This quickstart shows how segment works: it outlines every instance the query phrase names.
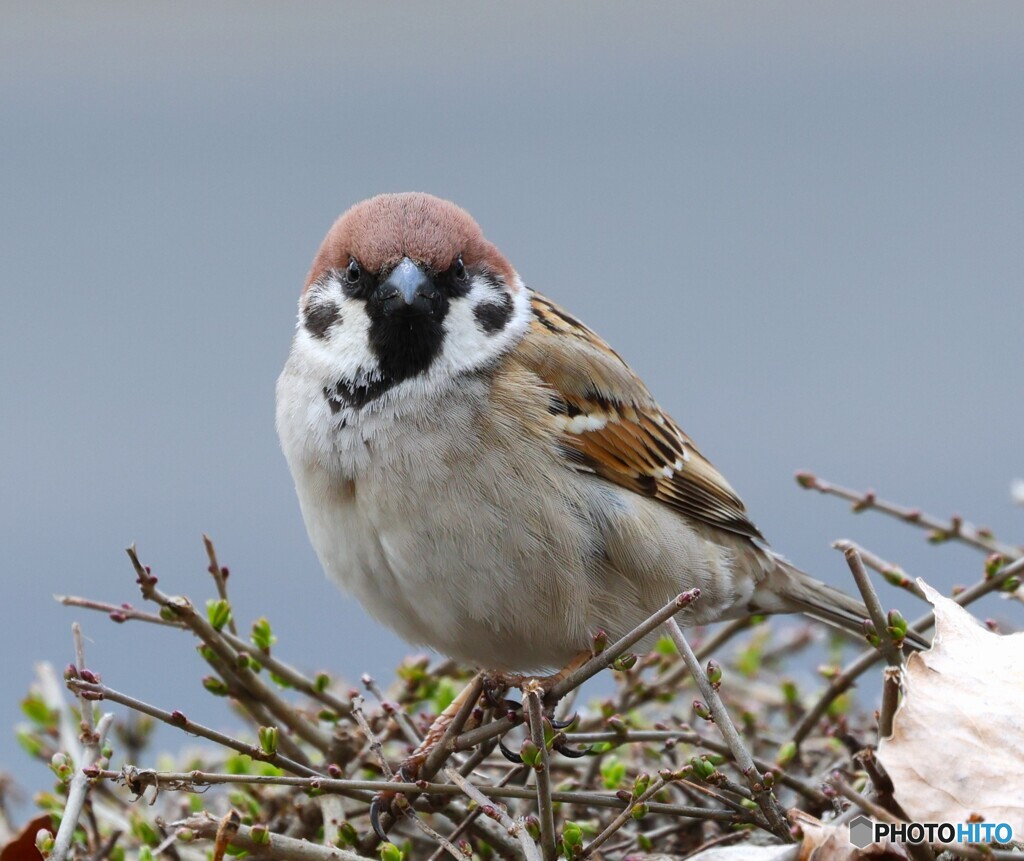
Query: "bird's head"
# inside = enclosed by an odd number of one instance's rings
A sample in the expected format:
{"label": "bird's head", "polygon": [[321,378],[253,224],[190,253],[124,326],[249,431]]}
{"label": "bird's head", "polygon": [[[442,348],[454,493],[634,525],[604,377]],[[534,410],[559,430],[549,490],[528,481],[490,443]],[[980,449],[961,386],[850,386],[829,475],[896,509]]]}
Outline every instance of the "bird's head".
{"label": "bird's head", "polygon": [[339,218],[327,234],[314,261],[302,295],[295,347],[336,372],[341,399],[357,409],[409,379],[431,377],[441,381],[488,366],[523,336],[529,319],[529,299],[513,267],[484,236],[470,215],[452,203],[423,193],[384,194],[356,204]]}

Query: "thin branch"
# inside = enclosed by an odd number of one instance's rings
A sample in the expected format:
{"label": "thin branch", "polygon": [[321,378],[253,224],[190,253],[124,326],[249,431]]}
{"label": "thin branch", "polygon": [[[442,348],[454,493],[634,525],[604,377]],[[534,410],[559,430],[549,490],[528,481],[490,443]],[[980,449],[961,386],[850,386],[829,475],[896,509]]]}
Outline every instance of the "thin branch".
{"label": "thin branch", "polygon": [[[260,829],[258,839],[254,837],[252,827],[239,824],[237,833],[231,837],[230,844],[257,857],[287,861],[371,861],[366,857],[338,847],[330,847],[309,841],[297,839]],[[185,837],[215,840],[221,822],[205,813],[172,823],[178,830],[179,839]]]}
{"label": "thin branch", "polygon": [[[716,753],[732,757],[731,749],[724,743],[709,739],[692,730],[681,729],[677,730],[637,730],[570,733],[566,733],[566,741],[571,744],[591,744],[603,742],[631,743],[636,742],[660,742],[665,743],[677,741],[704,747]],[[828,798],[814,786],[807,782],[779,770],[776,763],[756,757],[752,757],[754,763],[760,771],[774,771],[777,780],[818,805],[828,805]]]}
{"label": "thin branch", "polygon": [[898,649],[887,631],[888,623],[882,606],[856,546],[848,541],[836,542],[834,546],[842,551],[867,608],[869,616],[879,641],[879,649],[891,667],[902,667],[903,663],[902,652]]}
{"label": "thin branch", "polygon": [[635,628],[553,686],[546,698],[550,701],[556,701],[613,663],[619,657],[648,634],[699,598],[700,590],[695,588],[680,594]]}
{"label": "thin branch", "polygon": [[[859,677],[881,659],[881,653],[872,648],[858,656],[832,680],[826,690],[812,708],[807,712],[794,732],[792,742],[799,746],[807,737],[835,699],[849,689]],[[966,607],[986,595],[997,590],[1009,579],[1024,573],[1024,556],[998,571],[994,576],[984,578],[953,597],[953,601],[962,606]],[[908,627],[919,632],[929,630],[934,624],[934,612],[930,611],[911,623]]]}
{"label": "thin branch", "polygon": [[[91,701],[84,697],[79,697],[83,741],[87,742],[94,733],[94,708]],[[84,652],[84,644],[79,623],[75,622],[71,625],[75,652],[78,677],[86,670]]]}
{"label": "thin branch", "polygon": [[71,596],[55,594],[54,599],[65,606],[78,607],[105,613],[110,616],[113,621],[120,623],[131,620],[141,621],[162,626],[171,627],[187,630],[187,626],[183,622],[172,619],[163,619],[158,615],[139,610],[128,604],[117,605],[76,596]]}
{"label": "thin branch", "polygon": [[750,785],[754,795],[754,799],[768,823],[773,834],[784,842],[793,842],[784,811],[771,790],[764,787],[761,776],[743,743],[720,697],[708,678],[675,619],[671,618],[664,624],[700,690],[712,714],[715,724],[729,748],[738,767]]}
{"label": "thin branch", "polygon": [[[482,813],[480,806],[475,806],[456,827],[449,837],[450,841],[455,841],[464,833],[471,829]],[[526,774],[528,767],[522,766],[518,768],[510,769],[500,780],[496,787],[503,787],[513,780]],[[439,861],[444,849],[438,848],[428,861]],[[464,769],[461,773],[464,777],[468,777]]]}
{"label": "thin branch", "polygon": [[190,734],[201,737],[258,760],[266,762],[297,775],[315,776],[319,774],[316,770],[294,761],[278,753],[269,753],[256,746],[244,742],[192,721],[179,711],[169,712],[117,691],[103,684],[86,682],[80,679],[69,679],[66,685],[77,693],[91,694],[98,698],[113,701],[154,718]]}
{"label": "thin branch", "polygon": [[[150,786],[158,786],[165,790],[194,791],[200,787],[224,784],[287,786],[346,795],[366,800],[371,792],[389,791],[403,794],[456,795],[474,796],[466,791],[462,783],[416,783],[382,780],[359,780],[337,779],[319,776],[303,777],[280,775],[245,775],[196,771],[182,772],[162,772],[126,766],[122,771],[104,770],[90,771],[90,776],[122,783],[135,791]],[[551,801],[595,808],[623,809],[627,804],[615,795],[596,791],[565,791],[553,790]],[[667,815],[735,823],[742,821],[731,811],[700,807],[651,802],[648,806],[652,812]],[[511,786],[487,785],[482,788],[493,798],[535,800],[536,794],[532,788]]]}
{"label": "thin branch", "polygon": [[449,767],[444,770],[446,777],[459,787],[466,795],[483,809],[484,814],[497,820],[505,829],[509,835],[518,841],[526,861],[543,861],[540,850],[530,836],[522,822],[513,821],[501,806],[495,804],[479,789],[475,785],[453,768]]}
{"label": "thin branch", "polygon": [[[70,854],[74,833],[92,782],[91,776],[87,776],[88,765],[93,764],[100,756],[104,740],[113,720],[113,714],[105,713],[100,719],[94,732],[88,732],[88,739],[83,746],[83,761],[76,764],[75,772],[70,781],[67,800],[58,830],[54,840],[54,846],[50,858],[54,861],[67,861]],[[83,711],[91,709],[91,702]]]}
{"label": "thin branch", "polygon": [[666,780],[659,778],[645,791],[639,796],[630,800],[622,811],[583,849],[581,857],[588,858],[602,845],[628,822],[637,806],[645,803],[664,788],[667,784]]}
{"label": "thin branch", "polygon": [[[219,597],[229,604],[226,583],[227,569],[220,566],[212,540],[204,533],[202,538],[209,562],[208,570],[215,582]],[[231,633],[237,636],[237,630],[233,612],[227,621],[227,626]]]}
{"label": "thin branch", "polygon": [[887,582],[912,594],[923,601],[927,600],[923,591],[917,584],[914,579],[907,575],[901,566],[886,560],[874,553],[859,545],[855,545],[865,565],[882,575]]}
{"label": "thin branch", "polygon": [[421,775],[428,780],[435,774],[448,759],[455,750],[454,745],[455,739],[461,732],[474,709],[483,689],[483,673],[478,673],[470,682],[467,687],[459,696],[464,698],[461,706],[444,732],[425,760],[421,769]]}
{"label": "thin branch", "polygon": [[523,686],[522,691],[528,716],[531,740],[538,750],[540,759],[539,765],[535,768],[537,801],[541,832],[541,846],[545,861],[554,861],[556,854],[554,817],[551,796],[550,758],[545,735],[541,701],[542,691],[540,684],[535,680],[530,680]]}
{"label": "thin branch", "polygon": [[878,721],[878,739],[887,738],[892,735],[894,715],[899,702],[901,672],[899,668],[887,667],[883,674],[882,695]]}
{"label": "thin branch", "polygon": [[956,540],[989,553],[998,553],[1012,559],[1018,558],[1024,551],[1020,548],[997,541],[988,530],[977,528],[955,516],[945,521],[923,512],[919,509],[906,507],[878,498],[871,489],[862,493],[823,480],[809,472],[798,472],[795,478],[801,487],[850,501],[853,511],[857,513],[869,510],[874,510],[929,531],[931,540],[937,542]]}
{"label": "thin branch", "polygon": [[[297,714],[293,708],[264,683],[260,677],[243,661],[239,661],[239,653],[229,646],[223,636],[184,598],[167,596],[157,586],[157,578],[139,561],[134,545],[126,550],[137,575],[137,580],[144,598],[158,604],[172,615],[182,620],[216,655],[223,664],[217,668],[229,681],[234,680],[237,686],[249,692],[253,698],[271,712],[277,720],[294,733],[322,752],[326,752],[330,748],[331,737]],[[249,704],[241,700],[243,706]]]}
{"label": "thin branch", "polygon": [[[281,677],[296,690],[320,702],[342,717],[348,717],[351,705],[319,686],[305,674],[270,654],[262,651],[236,634],[223,630],[218,633],[241,655],[251,655],[267,670]],[[179,619],[165,619],[156,614],[145,612],[126,604],[116,605],[75,596],[55,595],[55,599],[65,606],[79,607],[105,613],[115,622],[137,621],[189,631],[189,626]]]}
{"label": "thin branch", "polygon": [[401,708],[393,707],[385,700],[383,693],[372,677],[367,674],[363,674],[362,679],[364,686],[378,701],[387,714],[393,717],[408,742],[414,746],[419,744],[422,739],[411,719]]}

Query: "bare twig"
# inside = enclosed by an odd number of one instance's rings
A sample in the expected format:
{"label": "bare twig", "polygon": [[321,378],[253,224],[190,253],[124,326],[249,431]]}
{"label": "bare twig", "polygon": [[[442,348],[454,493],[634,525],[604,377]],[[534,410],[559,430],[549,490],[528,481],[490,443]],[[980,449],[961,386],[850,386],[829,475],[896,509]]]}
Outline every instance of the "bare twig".
{"label": "bare twig", "polygon": [[[922,600],[926,600],[926,596],[913,578],[909,577],[902,567],[883,558],[859,545],[855,545],[865,565],[879,573],[885,578],[887,582],[914,595]],[[839,546],[837,542],[834,546]]]}
{"label": "bare twig", "polygon": [[291,760],[279,753],[269,753],[256,746],[243,742],[190,720],[180,711],[169,712],[117,691],[103,684],[86,682],[80,679],[70,679],[66,684],[77,693],[92,694],[97,697],[119,703],[193,735],[199,736],[258,760],[264,761],[298,775],[319,775],[316,770]]}
{"label": "bare twig", "polygon": [[[798,747],[807,737],[835,699],[849,689],[860,676],[874,665],[882,657],[881,653],[872,648],[856,658],[831,680],[829,686],[812,708],[807,712],[793,733],[792,740]],[[984,578],[953,597],[952,600],[962,606],[967,606],[984,596],[999,589],[1007,580],[1024,573],[1024,556],[998,571],[994,576]],[[920,632],[927,630],[934,625],[934,612],[929,611],[907,627]]]}
{"label": "bare twig", "polygon": [[[338,847],[329,847],[309,841],[296,839],[261,829],[258,838],[253,836],[253,828],[239,823],[236,833],[231,838],[230,843],[256,857],[289,861],[369,861],[366,857]],[[217,837],[220,821],[207,814],[199,814],[171,824],[178,829],[179,839],[183,837],[213,840]]]}
{"label": "bare twig", "polygon": [[[50,857],[54,861],[67,861],[76,828],[92,783],[91,777],[87,776],[86,768],[93,765],[100,757],[104,741],[113,719],[113,714],[105,713],[95,726],[93,720],[93,703],[91,699],[76,691],[79,700],[81,717],[81,760],[74,762],[75,769],[69,783],[67,799]],[[77,622],[72,625],[76,657],[76,677],[86,671],[81,631]]]}
{"label": "bare twig", "polygon": [[648,634],[700,597],[700,590],[695,588],[680,594],[631,631],[553,686],[547,697],[548,701],[556,701],[613,663],[619,657]]}
{"label": "bare twig", "polygon": [[666,784],[664,779],[660,778],[652,782],[651,786],[639,796],[630,800],[627,805],[584,849],[582,853],[583,858],[589,857],[612,836],[622,828],[631,818],[635,809],[640,805],[644,804],[651,798],[663,789]]}
{"label": "bare twig", "polygon": [[[322,703],[341,717],[349,716],[350,706],[304,674],[272,655],[262,651],[236,634],[222,629],[219,633],[237,651],[239,656],[253,655],[263,667],[280,677],[296,690]],[[55,595],[55,599],[65,606],[80,607],[105,613],[115,622],[138,621],[189,631],[190,627],[178,618],[165,619],[156,614],[139,610],[127,604],[116,605],[75,596]]]}
{"label": "bare twig", "polygon": [[[288,786],[347,795],[354,798],[367,799],[372,792],[389,791],[405,794],[466,795],[475,800],[472,794],[465,790],[466,782],[440,783],[335,779],[321,776],[311,777],[220,773],[196,771],[182,772],[162,772],[138,769],[128,766],[120,771],[106,770],[89,771],[91,777],[117,781],[137,791],[148,786],[159,786],[164,789],[194,791],[201,787],[222,784]],[[552,790],[552,801],[600,809],[623,809],[627,804],[615,795],[594,791],[566,791]],[[653,802],[648,805],[652,813],[733,823],[741,821],[732,811]],[[493,798],[535,800],[536,794],[532,788],[511,786],[487,785],[482,788]]]}
{"label": "bare twig", "polygon": [[890,666],[901,667],[903,663],[902,654],[887,632],[888,623],[876,591],[865,568],[857,547],[849,541],[839,541],[833,545],[842,551],[867,608],[869,616],[879,641],[879,648]]}
{"label": "bare twig", "polygon": [[989,553],[998,553],[1014,560],[1021,555],[1023,549],[997,541],[988,530],[976,528],[956,515],[946,522],[915,508],[909,508],[878,498],[873,491],[858,492],[823,480],[809,472],[799,472],[796,476],[797,483],[802,487],[851,501],[853,511],[858,513],[869,510],[875,510],[929,531],[931,540],[936,541],[956,540]]}
{"label": "bare twig", "polygon": [[893,667],[887,667],[883,674],[882,696],[878,722],[878,735],[879,739],[888,737],[892,734],[894,715],[899,702],[901,672],[899,668]]}
{"label": "bare twig", "polygon": [[[214,652],[221,663],[216,668],[229,682],[233,681],[238,687],[250,693],[253,700],[266,709],[284,726],[323,753],[330,748],[330,736],[301,716],[259,678],[246,661],[239,661],[239,653],[232,648],[220,634],[194,607],[187,599],[165,595],[157,585],[157,579],[139,560],[134,545],[126,550],[135,570],[143,597],[160,605],[166,612],[182,621]],[[240,699],[241,704],[247,708],[252,704],[246,699]],[[291,751],[293,758],[300,758],[298,749]]]}
{"label": "bare twig", "polygon": [[770,826],[772,833],[785,843],[792,841],[785,814],[771,790],[765,788],[762,777],[757,770],[716,690],[712,685],[676,621],[671,617],[665,624],[667,630],[700,690],[710,710],[718,729],[729,748],[738,767],[751,786],[755,800]]}
{"label": "bare twig", "polygon": [[[706,748],[716,753],[731,757],[732,753],[727,744],[710,739],[690,729],[677,730],[635,730],[596,732],[572,732],[566,734],[566,741],[571,744],[591,744],[603,742],[633,743],[656,742],[667,743],[680,741]],[[811,784],[778,769],[776,764],[764,759],[752,757],[753,761],[760,771],[777,771],[776,780],[799,793],[817,805],[824,805],[828,803],[827,797]]]}
{"label": "bare twig", "polygon": [[538,751],[540,762],[535,768],[538,813],[541,829],[541,846],[545,861],[554,861],[556,853],[554,820],[551,793],[550,759],[545,734],[541,702],[542,692],[540,684],[535,680],[529,680],[523,687],[522,691],[528,716],[531,739]]}
{"label": "bare twig", "polygon": [[394,719],[408,742],[414,746],[420,743],[421,737],[409,716],[400,708],[394,708],[386,701],[382,691],[371,676],[364,673],[361,679],[365,688],[374,696],[389,715]]}
{"label": "bare twig", "polygon": [[445,769],[445,775],[465,793],[470,799],[483,808],[485,814],[494,818],[503,826],[509,835],[518,841],[526,861],[544,861],[540,850],[530,836],[522,822],[513,821],[505,811],[499,805],[495,805],[480,789],[454,769],[450,768]]}
{"label": "bare twig", "polygon": [[[214,545],[208,534],[203,534],[202,538],[209,562],[208,570],[215,582],[220,599],[228,603],[228,596],[226,586],[227,569],[221,567],[218,561]],[[231,633],[237,636],[237,630],[233,612],[227,622],[227,626]]]}

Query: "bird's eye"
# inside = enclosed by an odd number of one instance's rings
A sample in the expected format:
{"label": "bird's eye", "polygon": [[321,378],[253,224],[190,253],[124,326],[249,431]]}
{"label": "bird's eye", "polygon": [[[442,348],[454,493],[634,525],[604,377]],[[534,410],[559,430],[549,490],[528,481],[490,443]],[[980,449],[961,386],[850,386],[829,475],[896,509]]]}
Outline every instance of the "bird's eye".
{"label": "bird's eye", "polygon": [[356,284],[359,282],[362,275],[362,271],[360,265],[354,258],[351,258],[345,272],[346,281],[350,284]]}
{"label": "bird's eye", "polygon": [[459,255],[454,264],[453,269],[455,278],[460,282],[464,282],[467,278],[468,274],[461,255]]}

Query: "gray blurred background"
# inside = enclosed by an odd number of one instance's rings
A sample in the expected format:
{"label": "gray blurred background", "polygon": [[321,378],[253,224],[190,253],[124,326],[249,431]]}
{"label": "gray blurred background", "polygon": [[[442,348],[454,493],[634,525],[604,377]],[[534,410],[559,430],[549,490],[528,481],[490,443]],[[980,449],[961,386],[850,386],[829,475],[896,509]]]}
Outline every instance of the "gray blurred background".
{"label": "gray blurred background", "polygon": [[[956,547],[930,548],[920,533],[796,488],[791,474],[801,468],[945,515],[959,511],[1020,542],[1024,511],[1010,504],[1010,479],[1024,474],[1022,377],[1024,292],[1024,6],[933,1],[913,3],[534,3],[360,4],[4,3],[0,15],[0,576],[2,580],[0,764],[32,790],[52,781],[15,746],[12,729],[36,661],[69,662],[73,619],[85,624],[89,662],[111,685],[218,726],[235,721],[200,688],[201,664],[181,635],[60,608],[53,593],[138,601],[124,547],[134,540],[167,589],[202,599],[212,593],[199,534],[209,531],[228,566],[240,622],[269,613],[285,655],[300,666],[389,677],[407,647],[326,583],[307,540],[273,428],[273,386],[288,349],[299,288],[321,238],[340,210],[376,192],[424,189],[467,207],[531,285],[566,305],[611,341],[738,489],[775,547],[832,583],[850,580],[831,540],[852,537],[943,588],[978,577],[981,557]],[[980,613],[1013,618],[1013,606],[991,600]]]}

